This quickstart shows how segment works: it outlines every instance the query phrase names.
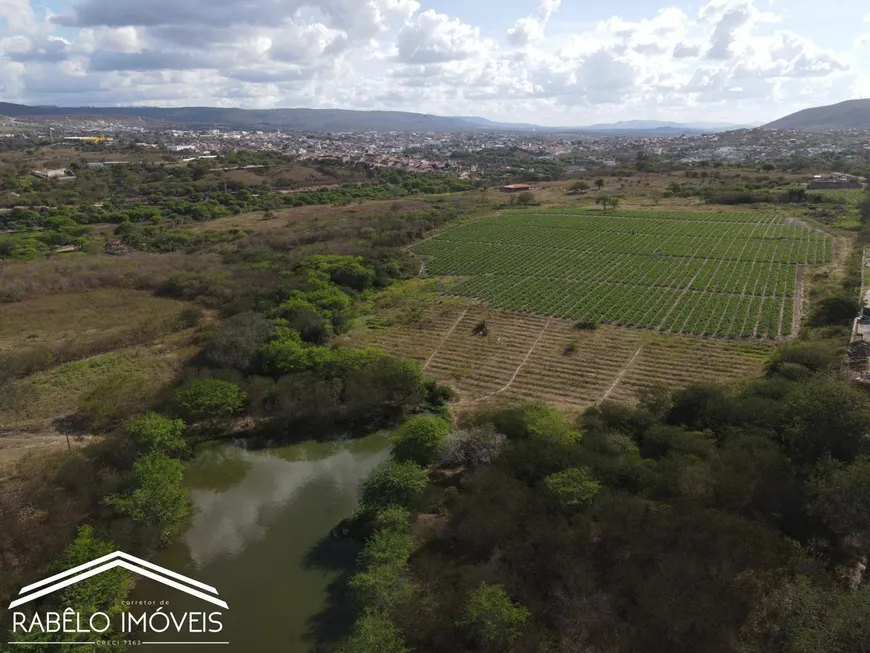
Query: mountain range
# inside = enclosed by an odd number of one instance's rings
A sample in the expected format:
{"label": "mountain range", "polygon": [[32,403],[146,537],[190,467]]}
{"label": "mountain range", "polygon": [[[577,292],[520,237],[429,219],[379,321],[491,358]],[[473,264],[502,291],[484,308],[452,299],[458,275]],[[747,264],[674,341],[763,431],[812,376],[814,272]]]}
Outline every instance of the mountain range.
{"label": "mountain range", "polygon": [[870,130],[870,99],[857,99],[826,106],[811,108],[799,111],[767,124],[761,128],[766,129],[774,129],[793,130],[809,132],[820,132],[834,130],[845,130],[849,129]]}
{"label": "mountain range", "polygon": [[630,121],[586,126],[552,127],[523,123],[504,123],[477,117],[454,117],[395,111],[366,111],[294,108],[262,110],[204,107],[161,108],[157,107],[76,107],[30,106],[0,102],[0,115],[22,119],[59,119],[73,117],[144,119],[190,128],[211,128],[220,127],[251,130],[275,130],[324,132],[359,131],[435,132],[498,131],[585,132],[610,135],[673,136],[714,132],[741,128],[737,125],[715,124],[686,124],[656,121]]}

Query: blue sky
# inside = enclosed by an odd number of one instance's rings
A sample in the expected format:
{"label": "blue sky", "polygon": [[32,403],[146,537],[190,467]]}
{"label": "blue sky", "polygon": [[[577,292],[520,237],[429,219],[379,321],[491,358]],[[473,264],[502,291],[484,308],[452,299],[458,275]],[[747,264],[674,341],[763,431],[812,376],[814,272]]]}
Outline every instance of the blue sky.
{"label": "blue sky", "polygon": [[870,95],[870,5],[854,0],[825,4],[808,0],[711,0],[685,3],[633,0],[594,4],[577,0],[173,0],[0,0],[0,100],[57,105],[200,104],[257,108],[296,106],[405,110],[561,125],[636,119],[745,123],[768,121],[799,109]]}

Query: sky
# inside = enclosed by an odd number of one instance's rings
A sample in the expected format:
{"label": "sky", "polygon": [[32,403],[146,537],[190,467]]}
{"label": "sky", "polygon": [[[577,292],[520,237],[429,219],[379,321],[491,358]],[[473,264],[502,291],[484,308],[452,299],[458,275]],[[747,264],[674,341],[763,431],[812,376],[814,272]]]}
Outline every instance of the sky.
{"label": "sky", "polygon": [[870,96],[870,7],[865,0],[716,0],[670,3],[663,0],[497,0],[0,0],[0,101],[67,106],[93,105],[220,106],[250,108],[299,107],[398,110],[444,115],[479,116],[493,120],[563,126],[641,119],[699,123],[761,124],[803,108]]}

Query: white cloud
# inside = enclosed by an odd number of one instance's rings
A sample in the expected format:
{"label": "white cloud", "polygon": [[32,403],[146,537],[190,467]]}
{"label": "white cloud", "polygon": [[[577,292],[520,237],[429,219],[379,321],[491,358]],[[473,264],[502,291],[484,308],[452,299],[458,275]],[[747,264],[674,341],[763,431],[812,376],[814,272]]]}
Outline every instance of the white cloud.
{"label": "white cloud", "polygon": [[630,21],[617,15],[571,30],[557,28],[573,8],[559,0],[528,0],[530,13],[517,19],[499,42],[486,37],[481,27],[433,10],[425,0],[81,0],[54,18],[34,9],[36,0],[0,0],[0,94],[10,101],[68,104],[201,104],[254,107],[291,106],[397,109],[458,115],[481,114],[496,119],[573,125],[608,118],[728,119],[738,106],[745,120],[769,118],[781,108],[840,100],[869,87],[865,46],[870,46],[870,35],[843,45],[843,52],[822,48],[804,32],[779,28],[780,16],[761,10],[755,0],[710,0],[694,15],[672,5]]}
{"label": "white cloud", "polygon": [[399,32],[397,40],[398,60],[403,63],[416,64],[429,64],[466,59],[478,55],[484,55],[492,45],[480,37],[480,29],[463,24],[460,20],[451,18],[443,14],[439,14],[432,10],[427,10],[418,15],[415,21],[406,23]]}
{"label": "white cloud", "polygon": [[507,31],[507,39],[510,44],[517,47],[523,47],[531,43],[541,41],[544,37],[544,30],[551,17],[560,8],[562,0],[538,0],[538,11],[536,16],[528,16],[517,20],[514,26]]}

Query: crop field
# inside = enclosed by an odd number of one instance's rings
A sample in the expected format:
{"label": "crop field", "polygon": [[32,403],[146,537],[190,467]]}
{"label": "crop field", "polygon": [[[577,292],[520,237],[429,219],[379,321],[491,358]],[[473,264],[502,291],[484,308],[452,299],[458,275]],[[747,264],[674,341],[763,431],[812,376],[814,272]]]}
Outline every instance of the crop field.
{"label": "crop field", "polygon": [[[569,410],[580,410],[605,400],[633,404],[639,391],[658,384],[676,388],[695,382],[710,381],[725,382],[759,374],[774,347],[768,343],[715,340],[603,326],[591,331],[581,331],[560,320],[484,308],[465,299],[433,305],[421,312],[413,322],[400,321],[382,328],[362,328],[342,337],[343,344],[361,347],[371,345],[421,361],[426,374],[452,386],[457,391],[459,407],[472,407],[482,402],[508,398],[540,399]],[[475,326],[485,320],[489,331],[486,336],[475,335]]]}
{"label": "crop field", "polygon": [[845,201],[848,204],[852,204],[857,205],[865,196],[865,191],[861,189],[823,189],[819,190],[810,190],[809,193],[813,194],[817,194]]}
{"label": "crop field", "polygon": [[638,211],[607,212],[591,210],[528,211],[501,213],[451,228],[434,238],[418,243],[411,250],[425,261],[427,274],[462,278],[450,287],[450,294],[481,299],[489,306],[557,318],[605,323],[676,333],[734,338],[779,339],[791,335],[797,322],[794,306],[800,306],[799,266],[825,264],[833,259],[834,240],[822,232],[772,213],[709,213]]}

